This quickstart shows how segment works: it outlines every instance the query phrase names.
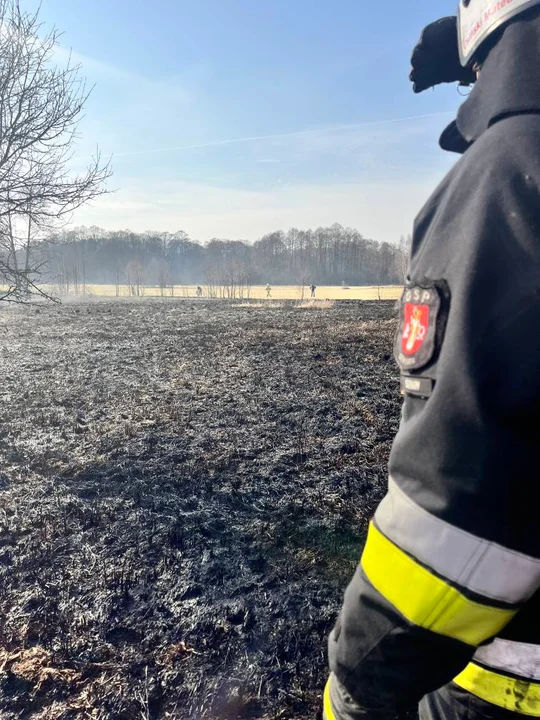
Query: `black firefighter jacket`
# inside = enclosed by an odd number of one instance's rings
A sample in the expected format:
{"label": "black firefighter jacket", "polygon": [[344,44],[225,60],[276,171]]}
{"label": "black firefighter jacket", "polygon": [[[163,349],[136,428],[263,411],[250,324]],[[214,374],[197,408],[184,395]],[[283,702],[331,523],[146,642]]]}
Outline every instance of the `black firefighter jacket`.
{"label": "black firefighter jacket", "polygon": [[329,641],[331,675],[325,694],[326,720],[390,716],[450,682],[476,702],[520,714],[540,717],[540,535],[540,319],[540,17],[536,12],[508,26],[483,66],[480,78],[454,123],[441,137],[442,147],[464,153],[416,218],[408,282],[403,296],[395,347],[404,398],[401,424],[391,452],[389,490],[372,521],[361,562],[346,594],[341,612]]}

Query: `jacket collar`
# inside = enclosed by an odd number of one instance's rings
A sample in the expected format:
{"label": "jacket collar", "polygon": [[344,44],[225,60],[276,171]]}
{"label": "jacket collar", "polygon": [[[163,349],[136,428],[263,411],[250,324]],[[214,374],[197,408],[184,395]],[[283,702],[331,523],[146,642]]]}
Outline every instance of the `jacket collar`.
{"label": "jacket collar", "polygon": [[540,113],[540,9],[536,7],[506,26],[500,38],[484,62],[480,76],[468,98],[459,109],[456,120],[447,127],[440,137],[440,145],[445,150],[461,153],[465,152],[492,124],[510,115],[529,113]]}

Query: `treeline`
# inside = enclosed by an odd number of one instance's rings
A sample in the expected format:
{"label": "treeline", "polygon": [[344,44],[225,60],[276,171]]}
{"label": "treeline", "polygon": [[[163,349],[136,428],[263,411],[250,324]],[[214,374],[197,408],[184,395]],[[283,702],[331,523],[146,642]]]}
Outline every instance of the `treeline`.
{"label": "treeline", "polygon": [[206,284],[211,289],[233,297],[245,287],[258,284],[319,285],[374,285],[399,284],[403,281],[404,243],[393,245],[364,238],[359,231],[336,224],[330,227],[313,230],[293,230],[272,232],[253,243],[236,240],[214,239],[204,244],[191,240],[186,233],[107,231],[97,227],[84,227],[60,231],[39,244],[38,251],[44,262],[46,281],[56,284],[61,292],[83,292],[86,284],[130,285],[132,294],[138,294],[143,286],[166,288],[178,285]]}

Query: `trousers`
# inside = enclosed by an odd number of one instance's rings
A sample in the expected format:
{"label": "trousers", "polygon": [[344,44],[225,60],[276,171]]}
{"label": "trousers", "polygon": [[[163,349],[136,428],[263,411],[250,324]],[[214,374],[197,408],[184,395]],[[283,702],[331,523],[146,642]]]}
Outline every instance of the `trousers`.
{"label": "trousers", "polygon": [[505,709],[484,701],[462,689],[452,683],[424,697],[419,706],[419,714],[420,720],[520,720],[526,720],[526,716]]}

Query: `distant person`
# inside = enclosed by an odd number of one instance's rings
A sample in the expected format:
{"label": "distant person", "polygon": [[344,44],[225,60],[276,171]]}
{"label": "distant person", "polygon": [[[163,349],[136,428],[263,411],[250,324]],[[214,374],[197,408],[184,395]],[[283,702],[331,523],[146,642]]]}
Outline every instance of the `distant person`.
{"label": "distant person", "polygon": [[203,291],[201,286],[197,286],[196,293],[196,297],[200,298],[201,297],[203,296]]}
{"label": "distant person", "polygon": [[315,295],[316,287],[314,284],[310,285],[311,297],[311,298],[315,298]]}
{"label": "distant person", "polygon": [[269,298],[271,297],[271,286],[268,284],[267,283],[265,290],[266,288],[266,297]]}

